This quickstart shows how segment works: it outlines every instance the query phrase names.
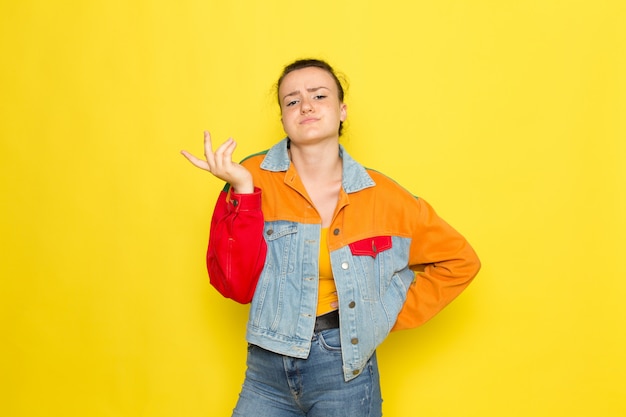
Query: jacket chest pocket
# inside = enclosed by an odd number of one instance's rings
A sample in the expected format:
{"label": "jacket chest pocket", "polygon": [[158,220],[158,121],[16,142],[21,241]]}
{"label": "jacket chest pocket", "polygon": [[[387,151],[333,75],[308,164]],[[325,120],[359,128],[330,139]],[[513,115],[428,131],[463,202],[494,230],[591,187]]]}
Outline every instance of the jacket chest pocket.
{"label": "jacket chest pocket", "polygon": [[393,274],[392,250],[393,245],[391,236],[376,236],[364,239],[349,244],[350,251],[352,255],[355,269],[354,273],[360,290],[362,299],[366,301],[373,301],[380,300],[381,296],[388,286]]}
{"label": "jacket chest pocket", "polygon": [[267,243],[267,252],[265,264],[259,280],[252,304],[251,319],[254,326],[273,331],[278,331],[281,319],[281,315],[285,302],[285,290],[288,274],[294,270],[294,261],[297,244],[298,225],[288,222],[272,222],[266,224],[264,228],[264,237]]}
{"label": "jacket chest pocket", "polygon": [[368,238],[349,244],[350,249],[353,256],[370,256],[375,259],[380,252],[383,252],[392,248],[392,241],[391,236],[377,236]]}
{"label": "jacket chest pocket", "polygon": [[295,252],[297,251],[297,242],[298,224],[291,222],[272,222],[266,224],[264,230],[264,236],[267,243],[268,251],[265,268],[270,270],[275,274],[283,275],[293,270],[293,265],[290,264],[293,262]]}

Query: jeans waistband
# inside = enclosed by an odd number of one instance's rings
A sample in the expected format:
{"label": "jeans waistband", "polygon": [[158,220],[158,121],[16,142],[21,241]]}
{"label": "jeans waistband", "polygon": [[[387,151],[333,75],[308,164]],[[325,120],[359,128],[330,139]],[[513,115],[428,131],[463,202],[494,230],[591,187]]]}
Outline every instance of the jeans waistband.
{"label": "jeans waistband", "polygon": [[314,332],[317,333],[321,331],[330,329],[339,328],[339,315],[338,310],[335,310],[317,317],[315,323]]}

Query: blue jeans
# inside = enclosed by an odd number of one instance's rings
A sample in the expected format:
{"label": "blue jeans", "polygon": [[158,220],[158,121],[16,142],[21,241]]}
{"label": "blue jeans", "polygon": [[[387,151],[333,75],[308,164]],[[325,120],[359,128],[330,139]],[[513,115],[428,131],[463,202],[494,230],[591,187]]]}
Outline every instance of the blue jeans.
{"label": "blue jeans", "polygon": [[280,355],[263,349],[254,345],[249,345],[246,376],[233,416],[259,417],[382,417],[382,402],[376,353],[371,357],[363,371],[358,377],[348,382],[343,378],[339,329],[330,329],[314,334],[310,353],[308,359],[301,359]]}

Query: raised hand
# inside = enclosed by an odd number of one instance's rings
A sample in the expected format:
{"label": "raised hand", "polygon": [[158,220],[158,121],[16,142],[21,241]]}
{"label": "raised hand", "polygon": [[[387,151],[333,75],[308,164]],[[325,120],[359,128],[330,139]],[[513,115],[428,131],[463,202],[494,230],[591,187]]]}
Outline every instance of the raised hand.
{"label": "raised hand", "polygon": [[246,168],[232,160],[232,156],[237,144],[231,137],[223,143],[214,151],[213,151],[210,133],[206,131],[204,133],[204,150],[205,160],[201,159],[184,150],[180,152],[195,166],[201,169],[208,171],[216,177],[229,183],[234,189],[235,193],[245,194],[252,193],[254,190],[252,175]]}

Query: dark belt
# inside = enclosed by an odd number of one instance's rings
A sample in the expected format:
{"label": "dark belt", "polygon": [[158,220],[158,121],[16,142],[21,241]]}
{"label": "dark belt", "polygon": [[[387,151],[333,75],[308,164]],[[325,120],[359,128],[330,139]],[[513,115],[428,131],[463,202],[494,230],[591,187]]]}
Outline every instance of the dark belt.
{"label": "dark belt", "polygon": [[330,329],[339,328],[339,314],[337,309],[333,311],[317,317],[315,323],[314,332],[317,333],[321,331]]}

